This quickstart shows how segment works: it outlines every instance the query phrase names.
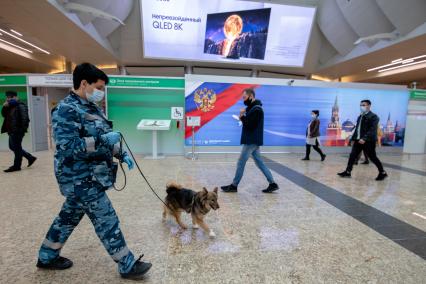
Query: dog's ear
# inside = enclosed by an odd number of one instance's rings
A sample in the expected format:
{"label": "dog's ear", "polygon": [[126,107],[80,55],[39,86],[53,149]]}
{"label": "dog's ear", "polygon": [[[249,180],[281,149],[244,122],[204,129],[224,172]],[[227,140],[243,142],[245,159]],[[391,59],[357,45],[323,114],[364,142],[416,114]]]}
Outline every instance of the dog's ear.
{"label": "dog's ear", "polygon": [[215,187],[213,191],[214,193],[218,194],[218,187]]}
{"label": "dog's ear", "polygon": [[203,194],[207,194],[208,193],[208,189],[207,191],[206,187],[203,187],[203,192],[202,190]]}

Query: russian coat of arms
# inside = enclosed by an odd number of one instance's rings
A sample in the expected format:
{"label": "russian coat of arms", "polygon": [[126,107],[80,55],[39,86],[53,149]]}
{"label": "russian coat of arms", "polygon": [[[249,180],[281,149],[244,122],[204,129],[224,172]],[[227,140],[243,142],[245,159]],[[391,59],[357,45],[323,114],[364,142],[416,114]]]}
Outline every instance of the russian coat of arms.
{"label": "russian coat of arms", "polygon": [[197,105],[197,109],[202,111],[203,112],[208,112],[214,109],[214,105],[216,101],[216,94],[213,90],[205,88],[204,89],[200,89],[195,92],[194,97],[194,101]]}

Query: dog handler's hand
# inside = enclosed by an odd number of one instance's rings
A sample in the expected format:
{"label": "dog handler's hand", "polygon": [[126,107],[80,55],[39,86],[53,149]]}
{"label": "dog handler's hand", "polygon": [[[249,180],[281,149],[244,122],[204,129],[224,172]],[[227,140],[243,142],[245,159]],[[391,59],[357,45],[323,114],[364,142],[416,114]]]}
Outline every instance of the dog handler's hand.
{"label": "dog handler's hand", "polygon": [[132,170],[134,167],[134,162],[127,153],[125,153],[123,158],[123,162],[127,164],[129,170]]}

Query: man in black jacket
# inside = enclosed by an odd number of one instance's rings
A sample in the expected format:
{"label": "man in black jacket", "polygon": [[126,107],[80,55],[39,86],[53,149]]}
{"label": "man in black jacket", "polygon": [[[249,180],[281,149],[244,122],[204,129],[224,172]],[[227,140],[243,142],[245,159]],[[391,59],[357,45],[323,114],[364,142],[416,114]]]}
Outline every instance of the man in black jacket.
{"label": "man in black jacket", "polygon": [[269,183],[269,187],[263,190],[264,193],[270,193],[279,189],[278,185],[276,184],[270,171],[263,162],[261,156],[259,149],[259,146],[263,145],[263,136],[264,114],[261,101],[255,99],[255,93],[253,89],[246,89],[243,93],[244,104],[248,107],[241,109],[240,113],[240,117],[243,127],[241,138],[241,143],[243,146],[237,165],[235,176],[231,185],[221,187],[224,192],[237,192],[237,188],[239,183],[242,178],[247,160],[251,155],[255,162],[256,166],[260,169],[267,179]]}
{"label": "man in black jacket", "polygon": [[22,148],[22,141],[24,136],[27,131],[29,124],[29,119],[27,106],[23,102],[19,101],[16,91],[6,91],[6,95],[7,99],[3,106],[1,113],[4,119],[3,124],[1,128],[1,133],[8,133],[9,137],[9,146],[10,150],[14,152],[15,157],[13,166],[3,171],[8,172],[20,171],[23,157],[25,157],[28,161],[28,167],[32,165],[36,161],[36,157],[33,156],[27,152]]}
{"label": "man in black jacket", "polygon": [[384,170],[382,164],[378,158],[375,150],[377,139],[377,130],[379,119],[377,115],[370,111],[371,107],[371,100],[362,100],[360,106],[361,114],[358,118],[354,133],[351,138],[353,142],[352,150],[351,152],[346,170],[337,174],[341,177],[351,177],[351,173],[353,166],[359,155],[363,150],[378,169],[379,173],[376,180],[384,180],[388,175]]}

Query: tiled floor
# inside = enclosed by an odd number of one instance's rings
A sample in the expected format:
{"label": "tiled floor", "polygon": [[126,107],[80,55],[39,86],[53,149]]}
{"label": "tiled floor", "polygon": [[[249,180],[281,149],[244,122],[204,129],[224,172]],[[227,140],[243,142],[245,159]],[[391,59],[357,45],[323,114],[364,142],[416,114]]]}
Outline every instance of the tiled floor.
{"label": "tiled floor", "polygon": [[[143,283],[417,283],[426,283],[426,220],[420,216],[426,216],[426,155],[410,155],[384,154],[380,156],[383,161],[394,166],[387,168],[390,178],[382,182],[375,182],[376,170],[372,164],[355,166],[352,179],[339,179],[335,173],[344,169],[346,158],[340,154],[330,154],[323,164],[313,155],[310,162],[300,161],[301,155],[277,155],[266,155],[280,189],[276,194],[265,195],[260,190],[266,186],[266,181],[251,161],[248,165],[238,193],[219,193],[220,209],[207,217],[207,221],[218,236],[212,240],[198,230],[179,230],[174,221],[161,222],[161,204],[149,190],[136,170],[129,173],[128,187],[122,192],[108,191],[119,217],[129,246],[136,254],[142,253],[154,265]],[[110,283],[127,282],[120,279],[116,267],[97,238],[91,224],[85,216],[61,252],[74,261],[74,267],[66,271],[57,272],[36,270],[35,264],[38,248],[48,228],[61,206],[63,198],[59,193],[53,174],[51,152],[39,152],[39,159],[33,167],[17,173],[8,174],[0,173],[0,283]],[[178,156],[156,161],[139,159],[142,168],[154,187],[164,196],[166,181],[175,180],[187,187],[198,190],[205,186],[210,189],[231,182],[235,168],[237,155],[205,155],[196,161],[190,161]],[[0,152],[0,168],[7,168],[11,159],[10,153]],[[183,219],[190,225],[189,215]]]}

